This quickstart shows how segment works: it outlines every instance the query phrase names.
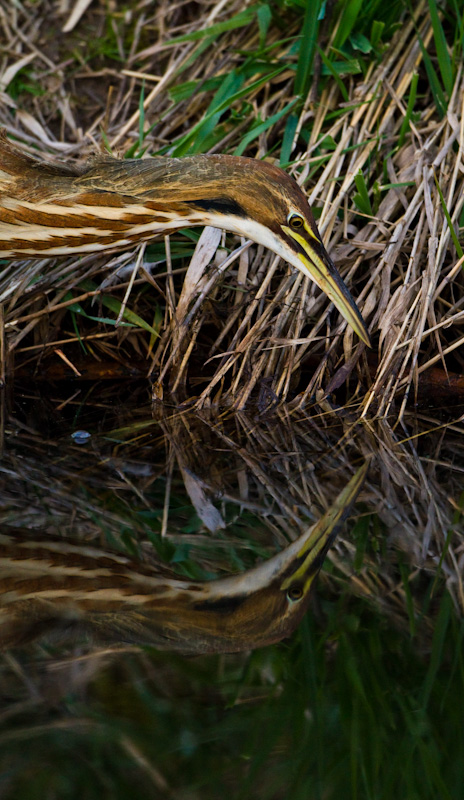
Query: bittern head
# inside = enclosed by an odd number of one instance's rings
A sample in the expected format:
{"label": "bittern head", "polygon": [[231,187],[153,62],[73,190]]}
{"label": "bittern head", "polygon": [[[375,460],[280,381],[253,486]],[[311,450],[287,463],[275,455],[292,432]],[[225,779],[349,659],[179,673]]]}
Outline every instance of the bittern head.
{"label": "bittern head", "polygon": [[208,172],[214,171],[214,178],[211,182],[203,181],[203,197],[195,201],[210,217],[210,224],[231,230],[269,248],[314,281],[330,299],[362,341],[369,345],[370,339],[363,319],[351,295],[333,263],[324,246],[306,197],[294,179],[277,167],[269,163],[252,159],[227,156],[209,156],[204,164]]}
{"label": "bittern head", "polygon": [[[275,165],[255,159],[222,155],[210,155],[179,158],[153,158],[141,160],[128,160],[102,159],[97,181],[98,164],[77,182],[82,186],[102,186],[102,181],[112,175],[112,185],[133,198],[135,194],[157,213],[170,209],[171,220],[166,220],[166,229],[209,224],[244,236],[270,249],[314,281],[328,296],[349,324],[367,345],[371,342],[362,317],[351,295],[334,265],[324,246],[306,197],[294,179]],[[107,181],[105,187],[111,188]]]}

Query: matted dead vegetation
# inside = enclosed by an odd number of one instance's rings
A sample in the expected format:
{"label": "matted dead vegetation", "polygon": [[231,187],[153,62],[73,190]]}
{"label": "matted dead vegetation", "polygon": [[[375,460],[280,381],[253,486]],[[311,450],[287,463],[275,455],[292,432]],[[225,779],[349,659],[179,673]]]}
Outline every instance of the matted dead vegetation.
{"label": "matted dead vegetation", "polygon": [[[66,259],[3,263],[0,275],[4,379],[11,386],[15,379],[41,381],[150,376],[155,397],[216,410],[258,409],[261,414],[283,404],[297,425],[316,401],[321,420],[341,420],[346,438],[362,427],[362,453],[378,456],[366,496],[415,563],[438,563],[443,556],[456,605],[463,607],[460,485],[462,481],[462,410],[449,407],[463,396],[463,257],[458,233],[463,209],[464,77],[460,58],[438,89],[430,76],[439,74],[435,24],[426,1],[417,4],[412,15],[398,5],[395,25],[386,25],[383,39],[368,60],[339,59],[337,9],[330,8],[320,28],[314,72],[306,75],[294,47],[303,22],[298,10],[259,19],[255,7],[236,2],[136,4],[123,12],[94,3],[62,33],[68,16],[79,5],[41,1],[31,4],[0,4],[2,40],[0,124],[30,152],[48,159],[85,159],[106,146],[120,156],[158,153],[227,152],[278,160],[307,190],[329,251],[357,302],[375,341],[370,353],[345,326],[316,286],[260,248],[208,228],[201,236],[172,237],[129,252]],[[346,470],[345,452],[339,449],[332,469]],[[454,42],[450,23],[445,16],[442,28]],[[407,409],[418,401],[423,405],[418,416]]]}
{"label": "matted dead vegetation", "polygon": [[[378,64],[372,63],[363,79],[324,80],[320,94],[316,83],[295,122],[292,145],[285,144],[291,172],[308,190],[311,203],[321,211],[319,226],[377,341],[370,369],[355,338],[330,310],[330,304],[313,284],[283,267],[272,255],[228,239],[230,253],[225,253],[219,236],[208,234],[205,248],[178,272],[168,255],[168,270],[153,265],[153,256],[135,253],[7,265],[2,271],[1,287],[8,358],[55,360],[58,347],[73,361],[72,339],[92,342],[98,358],[118,350],[127,358],[147,358],[146,370],[157,382],[170,377],[173,389],[199,384],[200,400],[242,408],[265,379],[278,401],[295,398],[304,404],[317,388],[326,387],[337,365],[350,364],[342,378],[357,375],[356,396],[365,416],[402,415],[409,395],[418,391],[420,375],[436,364],[451,372],[461,372],[462,270],[456,247],[456,234],[464,200],[462,166],[463,133],[462,122],[463,75],[460,66],[446,112],[441,119],[423,65],[423,48],[434,54],[433,27],[427,4],[418,4],[415,21],[404,13],[403,23],[386,45]],[[276,24],[267,31],[267,50],[276,52],[263,66],[279,73],[244,94],[250,110],[231,91],[231,110],[212,119],[211,100],[215,92],[202,90],[210,81],[239,75],[237,87],[254,83],[239,72],[247,56],[258,51],[259,28],[251,14],[249,23],[219,35],[206,60],[200,53],[206,37],[190,42],[175,40],[237,16],[242,6],[205,4],[201,18],[192,20],[193,7],[186,2],[171,10],[163,6],[152,16],[150,3],[125,14],[107,14],[92,5],[68,39],[58,32],[63,20],[54,4],[39,3],[30,8],[3,9],[3,30],[9,41],[3,57],[4,93],[0,120],[11,136],[48,158],[86,158],[106,141],[119,154],[135,148],[149,155],[171,144],[171,151],[245,152],[250,156],[278,159],[283,121],[252,137],[242,133],[258,115],[264,122],[281,113],[294,95],[292,58]],[[150,332],[83,327],[73,338],[66,329],[65,310],[97,293],[105,276],[103,294],[114,294],[161,334],[158,341],[150,341]],[[361,212],[355,197],[360,169],[372,214]],[[403,129],[412,81],[416,83],[414,114]],[[5,92],[25,72],[24,89],[14,100]],[[94,31],[93,58],[81,44],[87,30]],[[205,149],[212,124],[225,134]],[[116,53],[106,55],[104,37],[110,28]],[[96,289],[81,291],[82,281],[94,279]],[[303,129],[311,132],[307,144],[297,134]],[[154,304],[159,305],[161,318],[153,321]],[[288,41],[299,32],[296,18]],[[65,43],[74,56],[65,60]],[[52,14],[56,31],[47,26]],[[188,82],[198,82],[193,95]],[[98,72],[94,62],[106,65]]]}
{"label": "matted dead vegetation", "polygon": [[[174,568],[182,570],[190,562],[180,554],[187,547],[202,576],[243,571],[293,540],[326,511],[361,463],[370,461],[379,444],[366,428],[353,426],[352,420],[321,414],[309,415],[282,409],[261,418],[240,412],[218,419],[214,414],[171,410],[160,406],[153,416],[139,386],[137,407],[114,409],[113,390],[88,398],[88,406],[101,420],[101,430],[86,449],[70,440],[69,408],[47,415],[52,434],[38,432],[44,421],[33,419],[38,399],[23,399],[23,409],[11,415],[8,424],[8,445],[0,469],[9,478],[1,490],[0,524],[100,544],[109,542],[156,564],[156,552],[164,557],[179,549]],[[392,455],[381,442],[378,458],[374,460],[357,509],[352,510],[350,527],[341,532],[327,557],[335,566],[334,574],[320,578],[331,590],[365,598],[400,627],[408,626],[404,613],[408,594],[419,615],[424,591],[420,575],[446,583],[458,608],[463,601],[453,546],[440,562],[442,526],[447,526],[448,513],[436,477],[429,472],[426,485],[435,494],[428,521],[416,493],[416,481],[402,449],[391,442]],[[435,435],[434,446],[442,445],[442,458],[449,461],[454,455],[452,438]],[[416,566],[403,575],[398,572],[398,551]],[[389,468],[395,469],[395,482],[390,479]],[[404,511],[409,500],[410,514]]]}

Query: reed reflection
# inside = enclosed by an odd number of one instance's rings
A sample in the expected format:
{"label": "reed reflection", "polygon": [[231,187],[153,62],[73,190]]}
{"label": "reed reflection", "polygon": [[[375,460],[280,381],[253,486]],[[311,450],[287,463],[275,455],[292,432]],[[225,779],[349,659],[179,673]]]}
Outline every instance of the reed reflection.
{"label": "reed reflection", "polygon": [[260,565],[241,574],[211,581],[193,582],[180,578],[164,566],[156,567],[139,563],[121,554],[102,551],[94,546],[47,537],[40,542],[35,534],[5,529],[0,535],[0,647],[7,648],[24,644],[44,634],[52,632],[71,635],[87,634],[93,641],[150,645],[188,655],[210,653],[237,652],[277,642],[293,632],[308,607],[310,592],[328,549],[336,536],[336,528],[360,490],[367,468],[366,464],[360,468],[321,519],[281,552]]}

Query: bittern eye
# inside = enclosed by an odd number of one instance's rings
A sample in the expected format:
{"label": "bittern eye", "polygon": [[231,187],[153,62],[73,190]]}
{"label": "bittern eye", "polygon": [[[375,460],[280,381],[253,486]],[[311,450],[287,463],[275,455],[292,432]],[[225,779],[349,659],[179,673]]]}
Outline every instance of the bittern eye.
{"label": "bittern eye", "polygon": [[298,230],[304,227],[304,218],[300,215],[296,213],[292,213],[288,215],[287,221],[290,227],[294,230]]}
{"label": "bittern eye", "polygon": [[291,602],[296,602],[302,599],[303,595],[303,587],[297,584],[290,587],[287,591],[287,599]]}

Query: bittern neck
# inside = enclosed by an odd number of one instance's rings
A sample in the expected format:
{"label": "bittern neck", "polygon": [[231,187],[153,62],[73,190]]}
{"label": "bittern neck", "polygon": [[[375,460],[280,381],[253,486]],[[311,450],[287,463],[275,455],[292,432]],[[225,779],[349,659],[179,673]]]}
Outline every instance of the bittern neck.
{"label": "bittern neck", "polygon": [[234,652],[278,641],[293,630],[307,607],[310,587],[334,536],[336,526],[359,491],[367,469],[367,463],[353,477],[321,520],[280,553],[248,573],[211,582],[191,582],[174,577],[169,570],[136,564],[125,556],[114,553],[103,553],[95,548],[62,540],[30,540],[20,533],[0,534],[0,645],[6,647],[24,643],[51,629],[79,625],[99,640],[148,644],[185,653]]}
{"label": "bittern neck", "polygon": [[169,570],[136,563],[125,556],[64,540],[30,540],[23,533],[2,534],[0,538],[0,649],[23,644],[45,633],[82,632],[98,643],[113,642],[151,645],[188,654],[238,651],[279,640],[289,629],[286,600],[277,578],[289,560],[281,553],[256,569],[242,575],[208,582],[193,582],[176,578]]}
{"label": "bittern neck", "polygon": [[[95,250],[107,248],[114,244],[119,246],[192,225],[212,225],[222,227],[245,236],[262,238],[261,227],[276,234],[281,223],[285,221],[289,207],[304,204],[306,212],[310,215],[309,207],[295,181],[272,164],[251,159],[224,155],[198,156],[180,158],[117,159],[99,156],[84,165],[52,164],[37,161],[14,146],[4,136],[0,138],[0,222],[14,225],[9,236],[18,238],[20,224],[34,226],[36,251],[40,250],[38,226],[44,226],[44,253],[58,254],[59,238],[66,239],[69,248],[79,226],[89,227],[82,249],[87,245]],[[107,229],[112,220],[116,236],[113,243]],[[27,254],[27,247],[17,245],[18,251]],[[59,227],[65,229],[66,236],[59,236]]]}

